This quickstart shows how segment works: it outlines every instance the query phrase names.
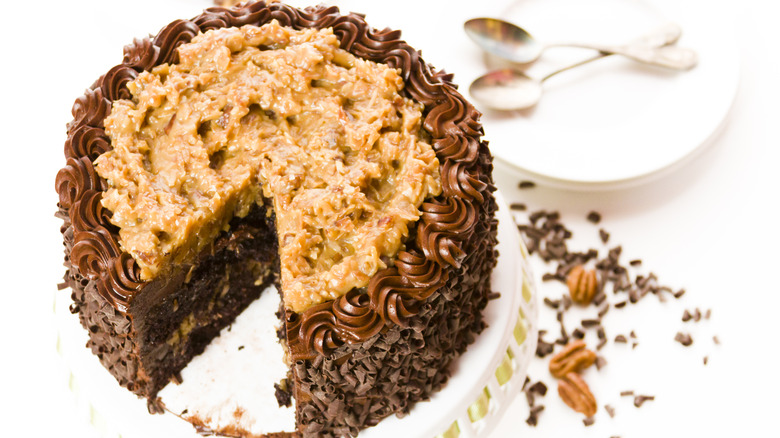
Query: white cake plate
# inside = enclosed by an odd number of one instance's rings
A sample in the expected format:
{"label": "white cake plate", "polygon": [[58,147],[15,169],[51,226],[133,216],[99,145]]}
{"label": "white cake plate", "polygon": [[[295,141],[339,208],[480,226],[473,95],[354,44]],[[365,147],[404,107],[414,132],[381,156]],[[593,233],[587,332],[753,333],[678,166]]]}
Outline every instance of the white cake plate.
{"label": "white cake plate", "polygon": [[[516,0],[498,16],[514,22],[543,42],[586,42],[607,44],[626,42],[670,22],[679,24],[684,31],[678,45],[697,50],[700,64],[688,72],[672,72],[614,56],[561,74],[545,82],[544,95],[536,109],[499,113],[477,105],[485,113],[482,121],[496,157],[534,179],[551,186],[580,190],[613,189],[644,183],[673,171],[698,156],[722,131],[738,90],[740,71],[740,52],[732,21],[733,12],[720,0]],[[579,49],[551,48],[529,70],[529,76],[538,77],[591,56],[593,52]],[[482,62],[480,51],[474,49],[470,55],[455,59],[447,66],[459,73],[458,80],[465,85],[489,69]]]}
{"label": "white cake plate", "polygon": [[[294,429],[294,408],[278,408],[272,384],[284,377],[286,370],[281,359],[282,349],[275,341],[275,311],[278,307],[277,294],[269,290],[237,318],[236,322],[211,343],[204,353],[194,359],[182,373],[183,381],[180,385],[170,384],[159,394],[171,414],[148,415],[145,401],[122,389],[85,346],[87,334],[68,310],[70,302],[67,292],[57,293],[55,303],[58,332],[57,348],[70,372],[70,385],[79,411],[94,427],[100,436],[110,438],[146,438],[152,436],[171,438],[194,438],[199,436],[191,424],[178,417],[194,419],[211,429],[239,428],[257,434]],[[534,281],[529,268],[528,256],[501,195],[497,194],[499,205],[499,260],[492,277],[492,288],[501,295],[487,305],[484,316],[489,326],[454,364],[449,382],[427,402],[418,403],[405,418],[391,417],[360,433],[361,438],[405,437],[412,438],[486,437],[523,385],[528,365],[536,349],[537,331],[537,307]]]}

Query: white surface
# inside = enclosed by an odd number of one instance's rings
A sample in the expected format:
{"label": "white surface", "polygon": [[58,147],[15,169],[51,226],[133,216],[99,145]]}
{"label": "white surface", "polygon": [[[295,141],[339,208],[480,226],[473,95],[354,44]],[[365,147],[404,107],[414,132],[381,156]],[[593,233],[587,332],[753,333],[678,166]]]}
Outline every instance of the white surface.
{"label": "white surface", "polygon": [[[275,327],[279,324],[274,312],[280,307],[276,289],[269,288],[206,348],[203,354],[193,359],[181,373],[183,381],[180,385],[168,384],[159,395],[169,411],[215,430],[230,430],[232,426],[257,434],[295,430],[294,408],[278,408],[273,385],[286,377],[287,368],[283,363],[283,351],[276,338]],[[399,436],[428,438],[447,430],[452,423],[465,413],[494,375],[510,344],[522,299],[521,290],[526,263],[521,260],[519,237],[502,197],[498,193],[499,211],[499,261],[491,279],[493,290],[502,295],[490,303],[483,313],[488,326],[453,365],[451,378],[444,388],[432,396],[430,402],[418,403],[403,420],[393,416],[361,434],[363,438],[394,438]],[[103,438],[144,438],[159,434],[171,438],[195,438],[199,435],[189,424],[171,414],[152,416],[148,414],[145,402],[119,386],[84,345],[88,337],[76,318],[68,312],[69,301],[65,295],[59,295],[56,305],[59,350],[72,373],[71,386],[80,407],[89,412]],[[518,393],[536,343],[527,341],[531,348],[515,348],[514,386],[503,389],[502,406],[492,406],[493,411],[504,410]],[[525,314],[535,320],[536,304],[525,305]],[[481,424],[482,437],[497,423]],[[528,337],[535,336],[536,324],[529,321]]]}
{"label": "white surface", "polygon": [[[739,92],[726,128],[699,157],[649,184],[607,192],[587,193],[541,188],[526,192],[514,189],[521,175],[502,166],[496,170],[497,183],[509,201],[523,201],[537,207],[562,210],[565,220],[583,228],[575,239],[592,236],[593,229],[582,219],[591,208],[601,211],[613,242],[622,242],[626,259],[639,257],[667,283],[688,289],[684,302],[660,306],[649,301],[630,312],[608,314],[617,329],[635,328],[641,343],[634,351],[616,352],[603,372],[586,375],[601,403],[616,403],[617,416],[610,420],[601,409],[596,424],[588,428],[558,400],[553,389],[544,400],[546,408],[536,429],[525,425],[525,400],[517,400],[497,427],[493,437],[608,437],[616,434],[625,438],[777,436],[775,421],[780,378],[769,370],[777,359],[775,328],[780,295],[772,275],[780,265],[778,224],[780,220],[780,173],[779,95],[780,59],[776,54],[780,39],[775,29],[779,11],[776,2],[761,0],[727,1],[740,49],[742,70]],[[195,15],[208,1],[170,0],[158,4],[164,11],[149,13],[150,0],[127,2],[92,1],[98,10],[85,10],[86,1],[44,1],[33,7],[24,2],[11,2],[3,8],[2,38],[6,43],[0,78],[5,86],[3,104],[5,169],[0,173],[3,207],[4,250],[1,254],[5,312],[0,324],[4,377],[2,410],[5,436],[95,437],[94,432],[74,409],[62,362],[55,352],[55,335],[51,299],[62,259],[58,220],[54,218],[54,176],[63,163],[62,150],[71,102],[90,82],[122,57],[119,48],[144,32],[152,32],[175,17]],[[466,84],[464,73],[448,63],[479,54],[460,29],[462,21],[474,15],[496,15],[508,2],[420,1],[401,0],[392,3],[393,8],[424,7],[423,13],[403,15],[386,10],[386,2],[361,2],[370,21],[404,28],[405,37],[423,50],[427,60],[456,73],[460,84]],[[682,307],[713,307],[713,318],[701,331],[692,349],[684,349],[668,338],[681,328]],[[656,394],[657,399],[637,410],[614,392],[625,388]],[[716,350],[705,341],[709,333],[718,334],[723,344]],[[545,377],[544,363],[535,361],[530,372],[537,378]],[[156,21],[157,27],[139,29],[132,23],[139,19]],[[30,29],[23,20],[32,18],[49,29]],[[694,2],[705,18],[709,11],[709,1]],[[540,283],[541,293],[557,294],[561,291]],[[124,10],[118,18],[107,18],[112,7]],[[703,353],[711,354],[708,367],[700,366]],[[435,20],[440,35],[424,25]],[[520,129],[511,136],[520,140],[524,133]],[[27,68],[11,69],[26,62]]]}

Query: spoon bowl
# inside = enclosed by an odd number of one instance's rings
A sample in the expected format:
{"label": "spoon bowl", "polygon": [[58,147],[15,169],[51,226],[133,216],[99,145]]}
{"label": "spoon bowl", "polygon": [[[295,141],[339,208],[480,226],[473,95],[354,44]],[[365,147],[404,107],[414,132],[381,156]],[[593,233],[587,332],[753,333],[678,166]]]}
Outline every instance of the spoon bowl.
{"label": "spoon bowl", "polygon": [[543,90],[541,81],[532,78],[517,70],[511,69],[500,69],[488,73],[478,78],[470,85],[469,92],[474,100],[487,107],[498,110],[506,111],[526,109],[535,106],[541,98]]}
{"label": "spoon bowl", "polygon": [[545,47],[531,36],[527,31],[513,24],[499,19],[489,18],[475,18],[464,22],[464,29],[468,36],[487,52],[517,64],[529,64],[535,62],[541,55]]}

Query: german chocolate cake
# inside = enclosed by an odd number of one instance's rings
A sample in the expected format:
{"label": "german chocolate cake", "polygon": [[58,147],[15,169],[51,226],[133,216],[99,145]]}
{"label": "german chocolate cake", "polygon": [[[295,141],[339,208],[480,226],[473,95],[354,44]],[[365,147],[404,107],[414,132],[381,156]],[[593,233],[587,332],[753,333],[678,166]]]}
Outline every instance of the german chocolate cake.
{"label": "german chocolate cake", "polygon": [[497,261],[491,157],[475,110],[456,90],[449,75],[434,70],[393,30],[373,30],[359,14],[341,15],[336,7],[299,8],[259,1],[228,9],[215,7],[190,20],[175,20],[152,38],[136,40],[125,48],[123,61],[98,79],[75,103],[65,146],[66,165],[55,178],[65,247],[65,284],[72,289],[72,309],[89,334],[88,346],[120,384],[148,401],[151,412],[164,410],[156,395],[170,381],[180,381],[180,371],[271,284],[281,296],[278,335],[289,369],[288,379],[276,389],[280,403],[295,402],[297,433],[303,436],[352,436],[392,414],[401,415],[447,383],[450,365],[485,326],[481,315],[490,294],[490,274]]}

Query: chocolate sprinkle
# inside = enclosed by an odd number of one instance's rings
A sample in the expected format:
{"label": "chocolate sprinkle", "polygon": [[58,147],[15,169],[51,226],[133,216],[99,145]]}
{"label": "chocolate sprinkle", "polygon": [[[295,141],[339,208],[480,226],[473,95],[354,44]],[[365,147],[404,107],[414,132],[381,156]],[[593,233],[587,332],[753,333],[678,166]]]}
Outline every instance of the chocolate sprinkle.
{"label": "chocolate sprinkle", "polygon": [[614,418],[615,414],[615,408],[608,404],[603,407],[611,418]]}
{"label": "chocolate sprinkle", "polygon": [[634,391],[632,390],[626,390],[628,391],[624,391],[620,392],[620,396],[623,397],[628,396],[632,396],[634,395]]}
{"label": "chocolate sprinkle", "polygon": [[513,202],[513,203],[510,204],[510,208],[511,210],[520,211],[526,211],[527,207],[526,204]]}
{"label": "chocolate sprinkle", "polygon": [[528,189],[533,188],[537,185],[532,181],[524,180],[519,183],[518,186],[519,189]]}

